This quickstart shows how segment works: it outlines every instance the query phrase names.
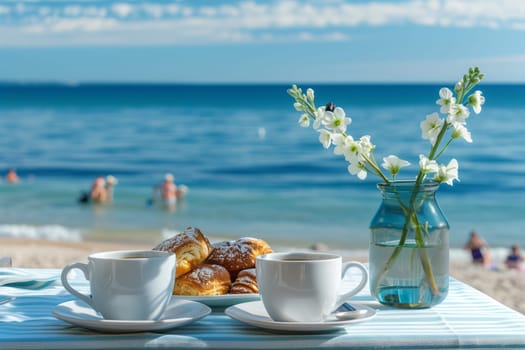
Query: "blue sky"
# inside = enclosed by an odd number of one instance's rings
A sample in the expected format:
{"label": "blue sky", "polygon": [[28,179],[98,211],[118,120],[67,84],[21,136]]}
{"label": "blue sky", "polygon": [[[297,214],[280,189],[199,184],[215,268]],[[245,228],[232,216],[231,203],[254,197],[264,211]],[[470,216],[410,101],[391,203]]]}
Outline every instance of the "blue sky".
{"label": "blue sky", "polygon": [[342,0],[306,1],[292,0],[270,1],[247,0],[233,1],[130,1],[126,0],[90,1],[32,1],[0,1],[0,81],[117,82],[217,82],[224,83],[251,82],[447,82],[455,79],[470,66],[477,65],[487,74],[487,82],[525,82],[525,0],[444,0],[356,1]]}

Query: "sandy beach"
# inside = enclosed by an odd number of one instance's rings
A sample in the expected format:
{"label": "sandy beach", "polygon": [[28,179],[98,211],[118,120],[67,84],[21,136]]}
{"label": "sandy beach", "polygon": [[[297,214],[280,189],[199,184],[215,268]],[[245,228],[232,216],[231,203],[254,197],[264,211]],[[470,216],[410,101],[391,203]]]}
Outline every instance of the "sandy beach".
{"label": "sandy beach", "polygon": [[36,268],[61,268],[70,263],[78,261],[82,262],[87,261],[87,256],[92,253],[103,251],[135,249],[151,249],[155,245],[148,246],[147,244],[102,242],[87,241],[77,242],[24,239],[6,238],[0,238],[0,256],[7,256],[11,257],[13,267]]}
{"label": "sandy beach", "polygon": [[[69,263],[77,261],[87,261],[86,257],[93,252],[126,249],[150,249],[157,243],[147,244],[98,242],[71,242],[24,239],[0,238],[0,256],[11,256],[13,267],[38,268],[61,268]],[[525,289],[525,271],[510,271],[501,267],[495,271],[485,269],[479,266],[475,266],[466,261],[458,261],[452,260],[450,267],[450,275],[476,288],[507,306],[522,313],[525,313],[525,299],[522,294]]]}

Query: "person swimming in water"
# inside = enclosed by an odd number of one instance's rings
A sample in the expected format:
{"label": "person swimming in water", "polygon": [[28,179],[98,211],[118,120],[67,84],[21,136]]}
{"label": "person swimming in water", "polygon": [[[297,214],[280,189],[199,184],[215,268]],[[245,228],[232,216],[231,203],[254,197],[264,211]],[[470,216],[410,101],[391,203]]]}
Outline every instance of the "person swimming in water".
{"label": "person swimming in water", "polygon": [[90,200],[94,203],[103,203],[107,201],[107,192],[105,186],[106,186],[106,182],[104,178],[105,177],[99,176],[94,181],[90,191],[89,196]]}
{"label": "person swimming in water", "polygon": [[8,171],[5,178],[8,183],[13,184],[17,183],[21,180],[20,179],[14,168],[12,168],[8,170]]}
{"label": "person swimming in water", "polygon": [[118,183],[118,179],[112,175],[108,175],[105,180],[106,184],[105,183],[106,197],[106,202],[112,202],[114,198],[114,188]]}
{"label": "person swimming in water", "polygon": [[154,189],[154,198],[160,198],[164,207],[171,210],[175,209],[177,201],[177,187],[174,181],[174,177],[171,173],[167,173],[164,177],[164,181],[158,185]]}
{"label": "person swimming in water", "polygon": [[84,192],[79,199],[79,203],[90,203],[88,202],[97,203],[108,203],[112,201],[113,197],[114,186],[119,182],[114,176],[109,175],[106,179],[102,176],[99,176],[95,179],[89,192]]}

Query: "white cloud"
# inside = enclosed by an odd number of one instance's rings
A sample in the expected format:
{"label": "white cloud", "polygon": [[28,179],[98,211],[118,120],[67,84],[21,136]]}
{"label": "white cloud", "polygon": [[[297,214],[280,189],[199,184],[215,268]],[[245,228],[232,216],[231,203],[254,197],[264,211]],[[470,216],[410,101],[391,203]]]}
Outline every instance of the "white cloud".
{"label": "white cloud", "polygon": [[110,30],[116,27],[116,21],[112,19],[96,18],[95,19],[89,18],[80,18],[76,19],[63,19],[58,21],[54,21],[49,28],[55,32],[72,32],[76,31],[93,32],[98,32],[106,30]]}
{"label": "white cloud", "polygon": [[[129,45],[154,43],[161,44],[191,43],[196,44],[216,42],[282,41],[284,37],[293,40],[349,40],[352,28],[359,26],[409,25],[443,27],[484,27],[494,29],[525,30],[525,9],[521,0],[502,0],[498,1],[484,0],[409,0],[398,2],[379,2],[357,3],[346,0],[335,0],[322,2],[306,0],[264,1],[242,0],[227,4],[213,2],[201,7],[196,2],[167,2],[153,1],[146,3],[118,1],[99,2],[95,7],[91,2],[55,3],[51,6],[46,2],[7,3],[0,8],[0,46],[24,46],[53,44],[58,45],[81,45],[88,42],[92,43],[102,37],[107,44],[110,37],[113,44]],[[85,42],[77,38],[74,42],[67,40],[74,37],[77,33]],[[30,33],[40,33],[32,38]],[[141,35],[136,35],[140,27]],[[73,34],[64,37],[63,33]],[[55,33],[62,33],[58,38]]]}
{"label": "white cloud", "polygon": [[25,5],[21,3],[17,3],[15,7],[14,8],[15,12],[19,14],[22,14],[26,12],[26,7]]}
{"label": "white cloud", "polygon": [[113,5],[112,6],[111,8],[113,12],[115,12],[119,17],[123,18],[127,17],[134,11],[134,7],[132,5],[125,3],[118,3]]}
{"label": "white cloud", "polygon": [[11,11],[10,7],[6,6],[0,6],[0,15],[6,15],[10,13]]}
{"label": "white cloud", "polygon": [[320,34],[312,31],[300,31],[302,32],[284,34],[280,33],[276,33],[264,32],[257,35],[257,37],[249,37],[250,41],[267,42],[278,43],[301,42],[330,42],[347,41],[352,40],[350,36],[340,32],[329,32]]}
{"label": "white cloud", "polygon": [[145,4],[142,6],[142,10],[143,10],[149,15],[155,19],[160,18],[164,15],[165,11],[164,6],[159,4]]}
{"label": "white cloud", "polygon": [[49,7],[43,6],[45,7],[40,7],[38,10],[38,15],[41,17],[46,17],[53,12],[52,11]]}
{"label": "white cloud", "polygon": [[69,16],[78,16],[82,13],[83,9],[81,6],[75,5],[71,5],[73,6],[66,6],[63,11],[64,15]]}

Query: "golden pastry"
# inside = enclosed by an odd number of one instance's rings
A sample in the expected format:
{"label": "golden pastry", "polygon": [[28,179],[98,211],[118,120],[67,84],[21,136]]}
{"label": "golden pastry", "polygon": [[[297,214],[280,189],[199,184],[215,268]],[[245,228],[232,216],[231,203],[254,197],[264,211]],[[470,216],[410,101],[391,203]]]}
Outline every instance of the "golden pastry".
{"label": "golden pastry", "polygon": [[231,287],[230,292],[232,294],[239,294],[258,293],[259,291],[256,276],[256,268],[249,268],[251,269],[246,269],[239,272],[236,278]]}
{"label": "golden pastry", "polygon": [[208,240],[201,231],[197,228],[188,227],[183,233],[178,234],[171,238],[164,241],[154,248],[154,250],[171,251],[176,254],[176,278],[189,272],[206,260],[212,249]]}
{"label": "golden pastry", "polygon": [[229,273],[225,268],[219,265],[207,264],[202,264],[190,272],[179,277],[175,281],[174,294],[178,295],[201,296],[209,296],[226,294],[230,290],[231,280]]}
{"label": "golden pastry", "polygon": [[220,265],[225,267],[229,272],[232,278],[235,279],[240,271],[246,269],[255,267],[256,257],[263,254],[271,253],[273,251],[270,247],[264,240],[246,237],[231,241],[223,241],[212,244],[213,249],[206,261],[207,263]]}

